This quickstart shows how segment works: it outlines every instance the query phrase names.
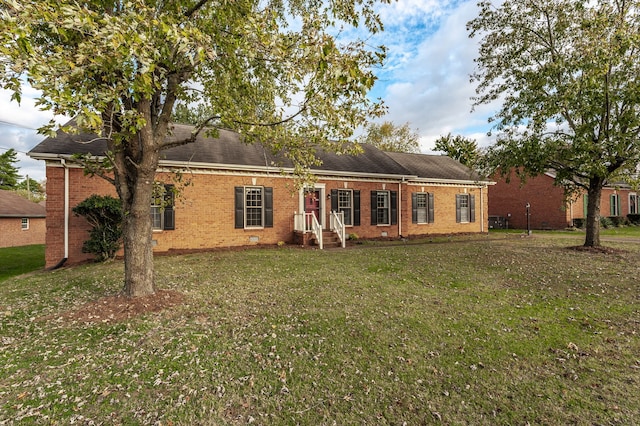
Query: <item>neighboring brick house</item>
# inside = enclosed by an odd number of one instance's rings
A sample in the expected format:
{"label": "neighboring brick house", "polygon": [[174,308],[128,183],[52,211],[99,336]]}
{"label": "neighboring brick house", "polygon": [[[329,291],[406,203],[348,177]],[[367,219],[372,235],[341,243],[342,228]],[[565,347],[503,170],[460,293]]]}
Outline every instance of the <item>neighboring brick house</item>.
{"label": "neighboring brick house", "polygon": [[[527,229],[526,206],[529,202],[529,217],[531,229],[562,229],[573,226],[577,220],[584,220],[587,215],[587,193],[580,193],[567,201],[562,187],[554,185],[554,173],[547,173],[534,177],[527,178],[524,184],[513,170],[507,183],[507,177],[493,176],[496,182],[494,186],[489,187],[489,195],[491,202],[489,206],[490,226],[501,227],[507,226],[514,229]],[[605,187],[602,192],[600,211],[602,217],[622,217],[631,214],[638,214],[638,194],[625,184],[618,184]]]}
{"label": "neighboring brick house", "polygon": [[[285,242],[303,244],[328,238],[326,230],[344,231],[347,236],[353,234],[365,239],[411,237],[426,235],[487,232],[487,181],[482,181],[468,169],[448,157],[417,154],[392,154],[364,144],[362,154],[355,156],[318,152],[322,165],[311,170],[317,177],[315,184],[297,190],[290,165],[280,163],[269,151],[258,144],[243,144],[236,133],[222,130],[216,139],[200,136],[196,142],[165,150],[157,176],[158,181],[171,184],[174,171],[179,170],[191,184],[181,188],[175,200],[168,191],[169,207],[149,206],[154,222],[154,250],[158,252],[204,250],[216,248]],[[101,178],[86,176],[81,168],[70,160],[73,153],[89,153],[100,157],[105,151],[105,143],[93,135],[70,135],[59,133],[57,137],[46,139],[29,153],[31,157],[46,161],[47,187],[47,241],[46,262],[49,267],[64,259],[72,263],[88,259],[80,250],[89,228],[85,220],[70,213],[73,207],[94,193],[115,195],[115,188]],[[175,124],[171,138],[178,139],[189,135],[193,127]],[[309,231],[316,217],[321,237]],[[339,213],[345,226],[340,227],[331,211]]]}
{"label": "neighboring brick house", "polygon": [[45,243],[45,234],[46,212],[45,207],[41,205],[28,200],[11,191],[5,190],[0,190],[0,248],[9,247],[21,246]]}

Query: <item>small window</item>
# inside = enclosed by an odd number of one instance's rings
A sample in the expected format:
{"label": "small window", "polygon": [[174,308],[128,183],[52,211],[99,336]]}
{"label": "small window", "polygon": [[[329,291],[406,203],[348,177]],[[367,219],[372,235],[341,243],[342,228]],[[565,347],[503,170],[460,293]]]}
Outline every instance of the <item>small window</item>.
{"label": "small window", "polygon": [[618,194],[611,194],[610,197],[610,216],[620,216],[620,199]]}
{"label": "small window", "polygon": [[412,194],[412,223],[417,224],[425,224],[434,222],[433,195],[432,193],[423,193],[420,192]]}
{"label": "small window", "polygon": [[371,225],[393,225],[397,224],[398,211],[397,206],[397,191],[371,191]]}
{"label": "small window", "polygon": [[334,211],[343,213],[345,225],[348,226],[360,226],[360,190],[342,189],[332,189],[330,194],[331,204],[331,210]]}
{"label": "small window", "polygon": [[246,186],[248,187],[235,187],[235,228],[252,228],[273,227],[273,189],[268,187]]}
{"label": "small window", "polygon": [[245,190],[245,227],[262,227],[264,219],[263,212],[263,192],[262,188],[255,188],[247,187]]}
{"label": "small window", "polygon": [[376,207],[377,211],[377,225],[390,225],[390,213],[389,191],[377,191],[377,203]]}
{"label": "small window", "polygon": [[344,217],[344,224],[348,226],[353,225],[353,192],[350,190],[338,190],[338,204],[337,208],[338,212],[342,212]]}
{"label": "small window", "polygon": [[638,214],[638,195],[636,194],[629,194],[629,214]]}
{"label": "small window", "polygon": [[456,222],[461,223],[466,223],[475,222],[475,196],[466,194],[456,194]]}
{"label": "small window", "polygon": [[158,185],[155,191],[152,201],[151,210],[152,230],[175,230],[175,214],[174,210],[175,198],[175,194],[174,185]]}
{"label": "small window", "polygon": [[21,229],[24,230],[28,230],[29,228],[29,218],[22,218],[21,221]]}

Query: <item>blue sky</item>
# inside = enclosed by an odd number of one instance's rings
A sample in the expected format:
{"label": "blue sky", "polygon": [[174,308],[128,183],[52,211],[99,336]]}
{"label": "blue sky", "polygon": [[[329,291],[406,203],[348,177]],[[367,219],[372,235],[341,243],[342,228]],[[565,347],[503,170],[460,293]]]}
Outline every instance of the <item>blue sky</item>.
{"label": "blue sky", "polygon": [[[435,139],[448,133],[459,134],[476,139],[481,147],[492,143],[486,134],[489,129],[487,119],[496,109],[495,105],[480,106],[471,114],[475,85],[468,80],[474,68],[473,60],[477,53],[477,40],[468,39],[466,23],[477,15],[476,1],[400,0],[389,5],[380,5],[379,10],[386,30],[369,41],[373,44],[385,44],[388,49],[388,56],[384,67],[376,72],[379,79],[371,93],[371,97],[383,99],[389,111],[382,119],[400,125],[407,123],[419,133],[422,153],[431,153]],[[10,93],[0,90],[0,153],[14,147],[19,153],[19,163],[20,173],[38,180],[44,179],[44,163],[27,158],[26,153],[44,138],[34,130],[51,119],[51,113],[36,110],[33,100],[35,92],[26,87],[21,105],[10,101]]]}

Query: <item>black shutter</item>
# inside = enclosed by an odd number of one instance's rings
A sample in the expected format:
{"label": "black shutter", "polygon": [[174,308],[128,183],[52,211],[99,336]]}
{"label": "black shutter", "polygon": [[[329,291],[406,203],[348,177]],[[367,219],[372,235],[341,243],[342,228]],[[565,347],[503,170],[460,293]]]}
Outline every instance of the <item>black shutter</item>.
{"label": "black shutter", "polygon": [[244,187],[235,187],[235,229],[241,228],[240,229],[244,228]]}
{"label": "black shutter", "polygon": [[471,222],[475,222],[475,195],[469,195],[469,221]]}
{"label": "black shutter", "polygon": [[398,220],[398,192],[396,191],[390,191],[391,214],[391,218],[390,219],[391,225],[396,225]]}
{"label": "black shutter", "polygon": [[432,193],[428,193],[428,223],[434,223],[434,194]]}
{"label": "black shutter", "polygon": [[460,202],[461,196],[462,195],[456,194],[456,222],[459,223],[461,222],[461,215],[460,206],[461,200]]}
{"label": "black shutter", "polygon": [[175,202],[175,196],[174,185],[168,184],[164,186],[164,201],[163,205],[164,209],[164,219],[163,230],[175,230],[175,212],[174,208]]}
{"label": "black shutter", "polygon": [[360,191],[358,190],[354,190],[353,193],[353,226],[360,226],[361,222],[360,218],[361,214],[360,203]]}
{"label": "black shutter", "polygon": [[377,225],[377,191],[371,191],[371,225]]}
{"label": "black shutter", "polygon": [[412,223],[417,224],[418,222],[418,218],[417,199],[417,193],[412,193],[411,197],[412,201]]}
{"label": "black shutter", "polygon": [[264,187],[264,217],[265,222],[264,227],[273,227],[273,187]]}
{"label": "black shutter", "polygon": [[336,189],[332,189],[330,193],[331,199],[331,211],[333,211],[337,212],[338,210],[338,190]]}

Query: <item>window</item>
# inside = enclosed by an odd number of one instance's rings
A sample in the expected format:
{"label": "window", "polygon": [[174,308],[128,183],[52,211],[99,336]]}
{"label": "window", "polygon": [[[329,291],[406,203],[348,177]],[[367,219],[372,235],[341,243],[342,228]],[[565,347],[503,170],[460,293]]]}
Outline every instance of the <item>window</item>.
{"label": "window", "polygon": [[610,216],[620,216],[620,202],[619,195],[617,194],[611,194],[610,197]]}
{"label": "window", "polygon": [[239,229],[244,228],[260,228],[273,226],[273,188],[254,186],[248,186],[246,187],[235,187],[235,228]]}
{"label": "window", "polygon": [[175,230],[175,214],[174,210],[175,198],[175,192],[174,185],[158,185],[155,189],[151,207],[152,230]]}
{"label": "window", "polygon": [[348,226],[360,226],[360,190],[340,189],[333,189],[331,192],[331,210],[333,211],[342,212],[344,216],[344,224]]}
{"label": "window", "polygon": [[397,191],[371,191],[371,225],[393,225],[397,224]]}
{"label": "window", "polygon": [[24,230],[28,230],[29,228],[29,218],[22,218],[21,221],[21,229]]}
{"label": "window", "polygon": [[466,194],[456,194],[456,222],[460,223],[464,223],[475,222],[475,196]]}
{"label": "window", "polygon": [[636,194],[629,194],[629,214],[638,214],[638,195]]}
{"label": "window", "polygon": [[376,206],[377,212],[377,225],[390,225],[390,211],[389,192],[385,191],[378,191],[377,194]]}
{"label": "window", "polygon": [[433,193],[412,193],[412,223],[418,224],[434,223]]}

